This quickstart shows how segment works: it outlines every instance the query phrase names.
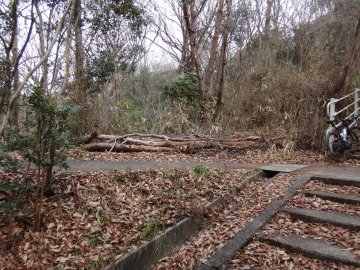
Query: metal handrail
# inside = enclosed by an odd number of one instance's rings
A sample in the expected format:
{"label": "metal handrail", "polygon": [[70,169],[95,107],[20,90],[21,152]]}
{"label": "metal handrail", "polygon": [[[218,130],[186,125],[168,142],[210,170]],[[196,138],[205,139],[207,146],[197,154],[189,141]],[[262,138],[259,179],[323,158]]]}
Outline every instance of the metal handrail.
{"label": "metal handrail", "polygon": [[[329,118],[330,121],[334,121],[336,116],[352,107],[354,108],[352,112],[344,118],[348,119],[353,116],[357,116],[359,114],[360,108],[359,104],[360,102],[359,96],[360,94],[360,89],[356,88],[353,93],[351,93],[338,99],[332,98],[331,98],[329,103],[327,105],[327,114]],[[351,103],[342,108],[338,111],[336,111],[336,103],[345,99],[352,97],[353,95],[354,99],[355,100]]]}

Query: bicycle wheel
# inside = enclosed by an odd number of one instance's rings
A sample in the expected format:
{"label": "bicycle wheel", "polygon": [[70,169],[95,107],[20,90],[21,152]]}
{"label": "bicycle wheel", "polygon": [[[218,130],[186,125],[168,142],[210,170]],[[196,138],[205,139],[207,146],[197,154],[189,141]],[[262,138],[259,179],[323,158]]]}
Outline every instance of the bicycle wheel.
{"label": "bicycle wheel", "polygon": [[351,152],[359,152],[360,150],[360,128],[358,127],[352,127],[351,129],[350,127],[350,132],[349,132],[351,137],[352,143],[352,147]]}
{"label": "bicycle wheel", "polygon": [[337,162],[341,162],[345,161],[347,154],[347,150],[338,133],[334,131],[331,131],[327,133],[326,140],[327,150],[328,150],[331,157]]}

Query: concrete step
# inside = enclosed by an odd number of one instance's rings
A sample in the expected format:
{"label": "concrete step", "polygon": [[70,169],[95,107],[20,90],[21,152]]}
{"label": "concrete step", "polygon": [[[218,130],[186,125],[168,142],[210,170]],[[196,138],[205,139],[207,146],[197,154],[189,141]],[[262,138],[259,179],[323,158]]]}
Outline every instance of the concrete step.
{"label": "concrete step", "polygon": [[313,210],[300,208],[284,208],[283,211],[293,216],[310,222],[317,223],[329,223],[340,227],[352,229],[356,230],[360,230],[360,216],[349,215],[337,212],[333,212]]}
{"label": "concrete step", "polygon": [[307,175],[299,177],[295,183],[291,186],[290,186],[285,195],[282,199],[276,199],[271,202],[254,220],[246,225],[234,238],[230,240],[226,243],[214,254],[208,258],[206,262],[201,264],[197,270],[202,270],[221,269],[222,266],[239,250],[249,243],[254,236],[267,222],[271,220],[274,215],[283,208],[287,200],[297,194],[300,189],[307,184],[311,177]]}
{"label": "concrete step", "polygon": [[360,197],[351,195],[335,193],[331,192],[317,191],[306,191],[304,194],[309,197],[315,196],[323,199],[332,201],[336,202],[352,204],[360,204]]}
{"label": "concrete step", "polygon": [[330,260],[335,262],[342,263],[355,266],[360,268],[360,257],[355,254],[340,247],[335,245],[330,245],[325,242],[326,241],[309,238],[304,238],[298,235],[291,235],[287,236],[264,236],[259,239],[270,244],[284,248],[290,251],[303,254],[308,257],[316,259],[326,260]]}
{"label": "concrete step", "polygon": [[296,171],[310,166],[306,165],[296,164],[271,164],[269,165],[268,165],[260,167],[261,170],[266,171],[270,171],[283,172],[288,173]]}
{"label": "concrete step", "polygon": [[[327,184],[336,185],[344,185],[349,186],[360,187],[360,179],[350,178],[341,178],[323,177],[314,177],[313,180],[317,180]],[[360,175],[358,176],[359,178],[360,176]]]}
{"label": "concrete step", "polygon": [[266,223],[283,207],[285,203],[284,199],[280,200],[275,200],[237,235],[232,239],[227,242],[224,246],[213,255],[204,263],[199,266],[198,270],[202,270],[219,269],[240,249],[244,247],[253,237],[258,230]]}
{"label": "concrete step", "polygon": [[260,170],[262,170],[264,174],[265,177],[271,178],[281,172],[286,173],[290,173],[308,167],[308,165],[292,164],[272,164],[268,165],[260,167]]}

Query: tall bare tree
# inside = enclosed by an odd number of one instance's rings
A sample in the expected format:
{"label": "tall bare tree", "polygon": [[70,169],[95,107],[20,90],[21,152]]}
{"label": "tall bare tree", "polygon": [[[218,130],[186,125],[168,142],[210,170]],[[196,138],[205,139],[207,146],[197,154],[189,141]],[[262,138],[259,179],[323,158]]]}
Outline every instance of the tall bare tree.
{"label": "tall bare tree", "polygon": [[186,28],[188,35],[190,47],[191,62],[191,66],[193,66],[195,70],[198,81],[199,91],[199,95],[202,102],[206,102],[207,98],[205,92],[205,87],[204,76],[200,62],[199,47],[196,37],[197,14],[195,10],[195,1],[185,0],[183,2],[183,11]]}
{"label": "tall bare tree", "polygon": [[82,27],[83,23],[82,18],[82,13],[81,0],[74,0],[74,12],[72,22],[74,30],[75,44],[75,61],[74,76],[75,80],[74,99],[75,103],[79,106],[78,116],[77,121],[78,121],[77,126],[76,135],[82,135],[85,133],[87,126],[87,108],[85,107],[87,103],[87,86],[85,64],[85,54],[84,49]]}
{"label": "tall bare tree", "polygon": [[229,35],[232,25],[231,27],[232,21],[231,22],[232,14],[232,0],[226,0],[226,7],[227,5],[226,14],[226,19],[223,32],[222,35],[222,42],[220,50],[219,63],[219,67],[217,79],[216,106],[216,110],[215,114],[217,115],[222,104],[223,96],[223,92],[225,81],[225,74],[227,58],[227,54]]}
{"label": "tall bare tree", "polygon": [[[5,129],[9,122],[13,113],[16,103],[26,85],[32,76],[43,64],[48,59],[53,48],[58,41],[59,37],[64,26],[64,22],[69,12],[71,5],[71,3],[68,4],[61,15],[55,29],[55,32],[47,48],[42,55],[38,57],[38,61],[32,66],[28,68],[28,71],[21,76],[21,81],[19,80],[18,84],[13,84],[14,76],[17,72],[20,61],[29,43],[32,36],[32,31],[35,20],[34,12],[35,6],[36,1],[32,1],[31,6],[31,21],[29,28],[27,32],[26,38],[17,54],[16,60],[11,66],[9,74],[11,76],[9,80],[9,86],[12,90],[4,109],[1,114],[0,136],[3,136]],[[15,38],[14,34],[11,35],[10,43],[3,37],[1,37],[4,47],[8,49],[10,53],[14,43]],[[12,25],[13,33],[15,33]],[[18,86],[15,89],[14,86]]]}
{"label": "tall bare tree", "polygon": [[[229,35],[231,24],[232,1],[228,0],[219,0],[212,10],[204,8],[208,1],[203,1],[197,6],[194,1],[183,1],[183,9],[184,19],[186,23],[186,28],[188,35],[191,54],[191,60],[195,69],[196,76],[198,80],[200,101],[206,104],[208,96],[212,96],[218,109],[222,103],[222,97],[225,80],[225,71],[227,51],[229,39]],[[200,23],[198,20],[201,16],[210,17],[202,14],[205,10],[208,12],[214,12],[215,20],[214,24],[210,21],[202,21],[202,29],[200,29]],[[204,36],[209,37],[211,42],[207,42]],[[205,50],[208,57],[201,56]]]}
{"label": "tall bare tree", "polygon": [[10,2],[4,7],[8,10],[1,10],[0,14],[2,18],[3,30],[0,37],[2,44],[4,55],[2,55],[3,61],[2,65],[3,69],[3,85],[0,89],[0,111],[3,115],[9,112],[9,119],[13,116],[13,122],[16,122],[16,112],[14,117],[14,111],[17,111],[17,105],[16,103],[17,99],[13,102],[11,102],[11,97],[16,91],[14,87],[19,85],[19,64],[31,37],[35,19],[34,16],[34,0],[31,4],[30,17],[31,17],[27,33],[25,33],[25,40],[20,50],[18,50],[19,42],[19,1],[15,0]]}
{"label": "tall bare tree", "polygon": [[339,77],[337,81],[337,83],[331,95],[335,95],[337,92],[341,92],[352,87],[352,81],[354,76],[353,71],[354,66],[356,59],[359,59],[360,45],[360,17],[359,15],[354,32],[354,34],[350,44],[350,48],[347,54],[344,66],[342,72]]}

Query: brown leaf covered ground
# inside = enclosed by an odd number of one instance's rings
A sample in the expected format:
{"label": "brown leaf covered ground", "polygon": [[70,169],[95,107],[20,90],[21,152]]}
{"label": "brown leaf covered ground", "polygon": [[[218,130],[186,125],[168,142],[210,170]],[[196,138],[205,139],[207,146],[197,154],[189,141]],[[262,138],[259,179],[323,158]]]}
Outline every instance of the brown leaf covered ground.
{"label": "brown leaf covered ground", "polygon": [[[19,204],[17,210],[6,212],[4,207],[0,207],[0,242],[2,243],[0,253],[0,269],[18,269],[22,268],[35,269],[98,269],[149,239],[157,233],[174,224],[189,215],[200,214],[208,218],[217,213],[202,213],[203,206],[218,197],[228,195],[231,188],[236,187],[250,173],[245,170],[209,170],[199,167],[191,169],[158,170],[136,171],[103,171],[91,173],[84,172],[68,173],[59,173],[56,177],[57,183],[55,196],[45,199],[42,206],[43,211],[42,218],[43,225],[40,231],[35,231],[32,226],[33,220],[34,195],[30,192]],[[0,172],[1,184],[19,182],[21,177],[13,173]]]}
{"label": "brown leaf covered ground", "polygon": [[[18,209],[0,207],[0,269],[100,269],[110,262],[143,243],[161,231],[189,215],[200,214],[209,222],[213,220],[203,231],[193,237],[172,256],[154,265],[152,269],[194,269],[237,233],[273,200],[283,195],[286,190],[295,180],[297,176],[279,175],[271,180],[256,181],[240,191],[238,195],[228,199],[227,203],[212,212],[203,212],[203,206],[217,197],[229,195],[231,188],[235,187],[251,172],[244,170],[208,170],[202,175],[200,166],[200,175],[192,169],[129,171],[110,171],[61,173],[57,173],[56,195],[43,201],[43,222],[41,231],[34,231],[32,227],[33,221],[34,196],[30,191],[22,191],[24,200],[18,202]],[[86,160],[151,161],[163,161],[218,162],[261,163],[292,163],[316,165],[338,165],[319,153],[299,151],[271,151],[264,152],[255,150],[242,152],[222,151],[201,151],[194,155],[157,153],[89,153],[75,148],[69,151],[69,158]],[[259,242],[248,246],[250,254],[271,254],[273,266],[280,265],[284,251]],[[331,269],[334,265],[324,265],[318,261],[291,254],[292,261],[287,261],[288,269],[300,269],[298,265],[304,265],[304,269]],[[16,174],[0,172],[1,184],[23,181],[23,176]],[[303,203],[310,207],[314,203],[302,197],[297,197],[289,204],[301,206]],[[351,159],[340,165],[347,166],[360,166],[359,160]],[[321,188],[321,183],[313,182],[305,187],[310,190]],[[0,201],[9,198],[9,194],[0,192]],[[292,230],[279,222],[277,229]],[[256,260],[257,256],[249,255],[247,259]],[[283,220],[286,225],[290,217],[284,216]],[[358,211],[355,205],[353,207],[346,211]],[[237,269],[238,265],[234,263],[230,266]],[[352,195],[354,190],[344,190]],[[345,242],[344,247],[354,244]],[[345,231],[337,231],[341,234],[346,235]],[[322,200],[317,202],[325,207]],[[240,258],[234,257],[235,263]],[[262,269],[267,266],[260,264]],[[309,226],[308,231],[313,231]]]}

